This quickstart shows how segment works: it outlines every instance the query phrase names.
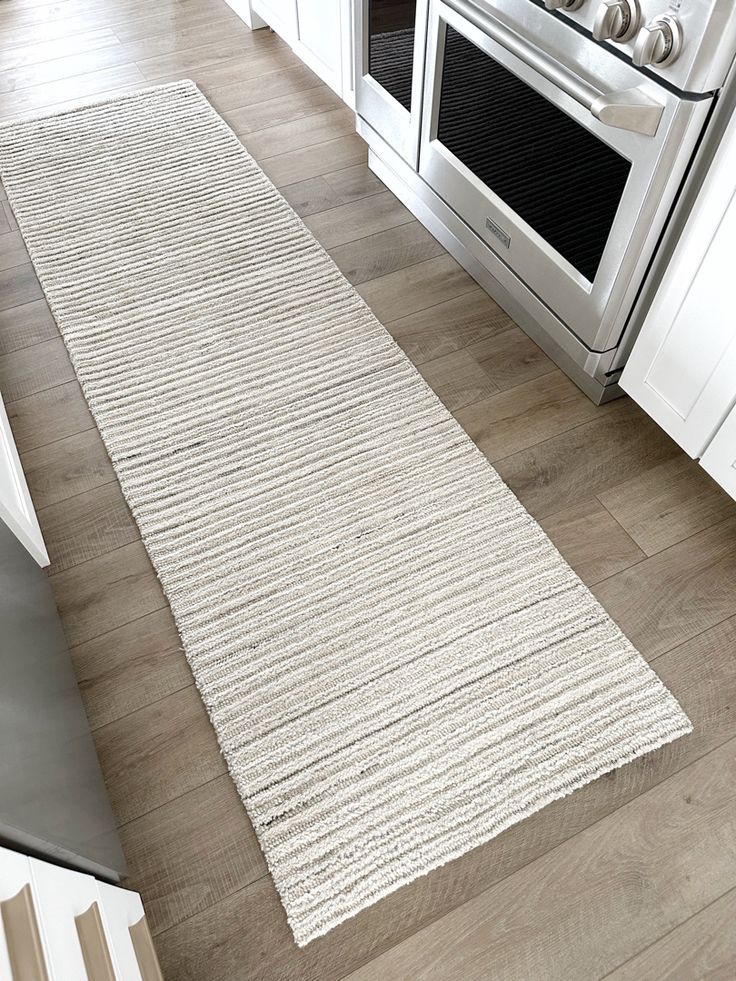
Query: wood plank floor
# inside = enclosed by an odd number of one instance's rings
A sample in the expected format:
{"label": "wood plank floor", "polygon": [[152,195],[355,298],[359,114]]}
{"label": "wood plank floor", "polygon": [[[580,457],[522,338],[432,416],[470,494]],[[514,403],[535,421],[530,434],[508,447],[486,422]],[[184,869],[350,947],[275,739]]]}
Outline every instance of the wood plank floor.
{"label": "wood plank floor", "polygon": [[736,906],[736,506],[628,399],[594,407],[368,171],[366,147],[354,133],[351,115],[278,38],[264,31],[251,34],[221,0],[6,0],[0,7],[0,119],[185,76],[195,79],[410,357],[426,379],[680,700],[694,721],[695,734],[592,784],[365,911],[301,951],[295,946],[247,817],[227,773],[183,655],[171,616],[77,383],[3,194],[0,198],[0,383],[52,560],[51,577],[130,868],[129,886],[141,890],[168,981],[371,981],[375,979],[628,981],[736,977],[733,922]]}

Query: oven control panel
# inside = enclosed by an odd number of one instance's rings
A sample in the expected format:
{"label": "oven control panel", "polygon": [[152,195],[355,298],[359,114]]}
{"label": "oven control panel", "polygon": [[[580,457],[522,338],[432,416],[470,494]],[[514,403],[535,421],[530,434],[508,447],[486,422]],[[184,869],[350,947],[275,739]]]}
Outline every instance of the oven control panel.
{"label": "oven control panel", "polygon": [[658,74],[683,91],[698,93],[713,91],[721,87],[736,53],[736,3],[732,0],[541,0],[547,9],[580,25],[599,43],[613,47],[626,54],[636,66]]}

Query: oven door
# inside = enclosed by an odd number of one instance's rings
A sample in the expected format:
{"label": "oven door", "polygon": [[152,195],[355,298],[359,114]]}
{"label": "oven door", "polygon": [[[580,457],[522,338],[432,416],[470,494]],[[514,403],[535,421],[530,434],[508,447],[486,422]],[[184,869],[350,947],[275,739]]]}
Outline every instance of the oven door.
{"label": "oven door", "polygon": [[534,4],[517,0],[430,0],[419,170],[421,176],[489,247],[487,266],[502,261],[592,350],[601,351],[615,345],[655,247],[708,111],[708,100],[688,101],[656,83]]}
{"label": "oven door", "polygon": [[428,0],[358,0],[356,10],[355,49],[356,81],[356,111],[413,169],[417,169]]}

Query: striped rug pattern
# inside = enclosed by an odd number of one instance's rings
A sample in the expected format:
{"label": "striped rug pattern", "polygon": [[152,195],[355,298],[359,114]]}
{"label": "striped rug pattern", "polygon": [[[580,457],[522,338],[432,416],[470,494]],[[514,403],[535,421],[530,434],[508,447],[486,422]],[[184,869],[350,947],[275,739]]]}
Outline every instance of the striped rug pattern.
{"label": "striped rug pattern", "polygon": [[304,944],[398,887],[463,853],[580,785],[691,730],[683,711],[432,392],[192,82],[178,82],[52,116],[0,127],[0,173],[89,404],[174,613],[185,651],[229,768],[257,833],[297,942]]}

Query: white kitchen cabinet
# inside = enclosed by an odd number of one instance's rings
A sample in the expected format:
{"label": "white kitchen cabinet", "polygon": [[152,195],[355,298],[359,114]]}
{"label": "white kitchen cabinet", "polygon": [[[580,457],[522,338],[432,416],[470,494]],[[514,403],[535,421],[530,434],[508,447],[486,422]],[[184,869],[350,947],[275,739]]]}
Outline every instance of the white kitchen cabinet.
{"label": "white kitchen cabinet", "polygon": [[[250,0],[250,13],[269,26],[291,46],[297,56],[337,93],[350,107],[354,106],[354,91],[352,55],[353,0]],[[234,1],[231,5],[239,13]]]}
{"label": "white kitchen cabinet", "polygon": [[86,973],[84,956],[75,924],[75,918],[85,913],[98,899],[96,880],[91,876],[70,870],[31,858],[30,864],[38,917],[43,929],[49,975],[53,978],[83,979]]}
{"label": "white kitchen cabinet", "polygon": [[250,7],[252,12],[270,27],[290,45],[294,46],[298,38],[297,23],[297,7],[296,0],[251,0]]}
{"label": "white kitchen cabinet", "polygon": [[339,95],[343,94],[342,10],[346,5],[340,0],[297,0],[297,43],[295,50],[302,60]]}
{"label": "white kitchen cabinet", "polygon": [[693,458],[701,458],[702,465],[736,497],[736,471],[732,468],[736,457],[736,310],[733,301],[733,258],[736,253],[736,121],[732,121],[722,140],[674,254],[621,378],[621,385]]}
{"label": "white kitchen cabinet", "polygon": [[[97,888],[106,925],[107,937],[118,972],[121,978],[137,981],[142,977],[141,965],[142,955],[140,950],[136,953],[130,928],[135,928],[144,920],[143,906],[139,895],[132,891],[119,888],[103,882],[97,882]],[[153,972],[149,971],[148,977],[156,976]]]}
{"label": "white kitchen cabinet", "polygon": [[5,981],[91,981],[163,981],[147,925],[141,900],[137,893],[102,882],[86,874],[32,858],[0,846],[0,980]]}
{"label": "white kitchen cabinet", "polygon": [[40,565],[45,567],[50,563],[28,489],[3,402],[0,396],[0,517]]}

